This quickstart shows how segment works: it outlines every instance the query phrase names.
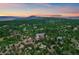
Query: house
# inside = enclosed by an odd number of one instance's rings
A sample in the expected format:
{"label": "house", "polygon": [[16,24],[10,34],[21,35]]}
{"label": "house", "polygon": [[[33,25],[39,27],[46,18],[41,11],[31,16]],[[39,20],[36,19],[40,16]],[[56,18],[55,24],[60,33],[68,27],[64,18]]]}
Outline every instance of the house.
{"label": "house", "polygon": [[44,39],[45,35],[45,33],[37,33],[35,39],[38,40]]}
{"label": "house", "polygon": [[73,30],[74,31],[78,30],[78,28],[76,27],[74,27]]}

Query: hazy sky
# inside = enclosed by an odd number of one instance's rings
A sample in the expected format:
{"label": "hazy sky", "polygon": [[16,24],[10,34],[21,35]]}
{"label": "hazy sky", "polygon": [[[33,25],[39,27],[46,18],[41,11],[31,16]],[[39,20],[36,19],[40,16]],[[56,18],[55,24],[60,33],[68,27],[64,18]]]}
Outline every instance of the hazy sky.
{"label": "hazy sky", "polygon": [[12,4],[14,3],[0,3],[0,16],[27,16],[25,17],[33,15],[40,16],[79,16],[79,4],[76,3],[72,4],[74,3],[67,4],[69,3],[62,3],[64,4],[59,3],[61,4],[55,3],[48,3],[50,4],[46,3],[20,3],[14,4],[16,3]]}

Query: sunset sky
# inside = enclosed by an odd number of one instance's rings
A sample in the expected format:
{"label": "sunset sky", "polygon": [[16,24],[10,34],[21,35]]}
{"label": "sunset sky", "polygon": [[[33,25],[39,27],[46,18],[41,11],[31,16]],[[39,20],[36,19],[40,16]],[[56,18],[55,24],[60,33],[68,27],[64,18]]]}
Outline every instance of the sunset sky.
{"label": "sunset sky", "polygon": [[0,3],[0,16],[18,16],[27,17],[32,15],[39,16],[64,16],[62,17],[71,16],[79,16],[79,4],[77,3],[69,3],[71,4],[66,3],[60,4],[62,3],[58,4],[60,3]]}

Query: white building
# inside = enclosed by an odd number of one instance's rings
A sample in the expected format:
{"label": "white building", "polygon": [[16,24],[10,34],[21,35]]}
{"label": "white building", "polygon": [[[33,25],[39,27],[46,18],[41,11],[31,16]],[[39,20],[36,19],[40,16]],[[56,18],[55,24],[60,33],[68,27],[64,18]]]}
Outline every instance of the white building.
{"label": "white building", "polygon": [[40,33],[36,34],[36,35],[35,39],[38,40],[44,39],[45,33]]}

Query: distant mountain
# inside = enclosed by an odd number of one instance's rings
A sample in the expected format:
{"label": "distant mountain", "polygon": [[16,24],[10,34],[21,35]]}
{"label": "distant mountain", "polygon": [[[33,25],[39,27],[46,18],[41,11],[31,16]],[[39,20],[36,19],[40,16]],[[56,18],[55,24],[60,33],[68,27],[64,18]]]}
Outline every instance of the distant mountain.
{"label": "distant mountain", "polygon": [[46,17],[42,16],[44,17],[40,16],[31,16],[24,18],[28,20],[37,19],[45,19],[48,18],[46,19],[51,18],[60,18],[58,17]]}
{"label": "distant mountain", "polygon": [[18,17],[12,16],[0,16],[0,18],[16,18]]}
{"label": "distant mountain", "polygon": [[[35,16],[23,17],[11,16],[0,16],[0,21],[4,21],[17,20],[31,20],[36,19],[40,20],[53,19],[53,20],[56,19],[58,20],[63,18],[66,19],[79,19],[79,16],[73,17],[52,17],[54,16],[50,17],[47,17]],[[61,16],[59,15],[58,15],[56,16]]]}
{"label": "distant mountain", "polygon": [[76,17],[68,17],[71,19],[79,19],[79,16],[74,16]]}
{"label": "distant mountain", "polygon": [[11,16],[0,16],[0,21],[5,21],[12,20],[16,19],[21,17]]}
{"label": "distant mountain", "polygon": [[35,19],[43,18],[39,16],[30,16],[25,18],[28,20]]}

